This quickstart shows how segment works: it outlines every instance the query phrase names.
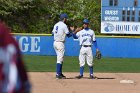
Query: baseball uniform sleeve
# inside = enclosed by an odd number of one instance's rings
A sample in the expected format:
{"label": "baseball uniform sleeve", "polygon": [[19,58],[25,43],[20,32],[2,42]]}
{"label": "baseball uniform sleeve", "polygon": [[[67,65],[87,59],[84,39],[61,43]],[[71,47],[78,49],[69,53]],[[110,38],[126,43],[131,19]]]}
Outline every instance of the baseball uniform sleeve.
{"label": "baseball uniform sleeve", "polygon": [[68,29],[67,25],[65,25],[64,30],[65,34],[69,34],[70,33]]}
{"label": "baseball uniform sleeve", "polygon": [[78,39],[80,36],[80,32],[77,32],[76,35]]}
{"label": "baseball uniform sleeve", "polygon": [[95,41],[96,41],[95,34],[93,30],[93,35],[92,40]]}
{"label": "baseball uniform sleeve", "polygon": [[54,32],[55,26],[54,25],[52,32],[53,34]]}
{"label": "baseball uniform sleeve", "polygon": [[79,32],[75,33],[73,33],[73,37],[74,39],[78,39],[80,36]]}
{"label": "baseball uniform sleeve", "polygon": [[96,40],[94,30],[93,33],[93,37],[92,37],[94,45],[96,49],[98,48],[97,41]]}
{"label": "baseball uniform sleeve", "polygon": [[68,29],[67,25],[65,25],[64,30],[64,31],[67,36],[67,37],[71,37],[72,35],[72,34]]}

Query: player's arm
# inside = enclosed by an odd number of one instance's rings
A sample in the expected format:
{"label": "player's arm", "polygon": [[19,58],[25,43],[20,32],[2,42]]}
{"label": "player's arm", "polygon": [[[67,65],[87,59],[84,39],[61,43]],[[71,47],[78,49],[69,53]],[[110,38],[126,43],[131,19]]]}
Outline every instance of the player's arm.
{"label": "player's arm", "polygon": [[96,49],[96,51],[100,51],[98,49],[98,45],[95,37],[95,33],[93,31],[93,37],[92,37],[94,45]]}
{"label": "player's arm", "polygon": [[74,39],[78,39],[78,35],[77,37],[76,33],[73,33],[73,37]]}
{"label": "player's arm", "polygon": [[73,31],[73,37],[74,39],[78,39],[78,38],[80,35],[81,34],[77,32],[80,32],[83,28],[84,27],[79,27],[78,29],[77,27],[75,31]]}
{"label": "player's arm", "polygon": [[[68,38],[72,36],[72,32],[71,34],[72,31],[69,31],[67,26],[65,26],[64,30],[66,34],[66,35]],[[71,28],[71,30],[72,30],[72,29]]]}
{"label": "player's arm", "polygon": [[98,49],[98,45],[96,40],[94,41],[93,42],[96,49],[97,51]]}
{"label": "player's arm", "polygon": [[96,49],[96,53],[95,57],[98,59],[101,59],[102,55],[99,49],[98,48],[97,42],[95,38],[95,34],[93,34],[93,42]]}
{"label": "player's arm", "polygon": [[14,89],[15,89],[18,77],[18,73],[16,65],[16,50],[14,45],[12,44],[10,45],[8,45],[7,49],[9,56],[9,61],[8,59],[9,63],[9,74],[8,81],[9,79],[8,83],[9,81],[7,88],[8,93],[13,93]]}
{"label": "player's arm", "polygon": [[72,36],[72,34],[73,33],[69,32],[67,33],[66,34],[66,35],[68,38]]}
{"label": "player's arm", "polygon": [[21,86],[25,89],[25,93],[30,93],[31,87],[31,86],[27,73],[26,69],[24,65],[23,59],[21,58],[23,58],[18,44],[16,41],[15,46],[16,44],[17,53],[16,64],[18,72],[18,77],[19,75],[21,82],[22,80]]}
{"label": "player's arm", "polygon": [[55,28],[55,27],[54,25],[52,32],[52,36],[54,36]]}

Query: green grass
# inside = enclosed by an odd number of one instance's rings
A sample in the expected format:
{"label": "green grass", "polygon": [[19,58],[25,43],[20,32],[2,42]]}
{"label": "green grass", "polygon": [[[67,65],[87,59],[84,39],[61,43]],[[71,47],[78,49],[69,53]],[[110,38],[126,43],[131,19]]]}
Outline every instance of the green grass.
{"label": "green grass", "polygon": [[[103,58],[100,60],[95,59],[94,62],[94,72],[113,72],[118,73],[116,72],[122,73],[120,72],[131,73],[140,73],[140,59],[128,58]],[[55,72],[56,62],[56,56],[38,56],[28,55],[24,55],[25,66],[26,66],[28,71],[31,72]],[[78,57],[66,57],[64,58],[63,71],[66,72],[79,72],[79,64]],[[88,67],[89,66],[85,65],[85,72],[88,72]]]}

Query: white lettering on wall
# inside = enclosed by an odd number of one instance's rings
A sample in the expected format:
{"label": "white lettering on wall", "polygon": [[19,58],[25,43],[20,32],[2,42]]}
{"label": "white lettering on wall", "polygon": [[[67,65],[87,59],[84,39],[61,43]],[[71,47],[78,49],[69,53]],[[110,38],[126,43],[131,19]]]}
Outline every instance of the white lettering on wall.
{"label": "white lettering on wall", "polygon": [[21,51],[24,52],[40,52],[40,46],[37,44],[40,43],[40,37],[31,37],[27,36],[29,37],[25,36],[21,36],[19,39],[19,43]]}
{"label": "white lettering on wall", "polygon": [[[140,26],[139,22],[113,22],[107,21],[109,22],[101,22],[101,33],[105,33],[120,34],[140,34]],[[112,28],[111,30],[109,29]]]}
{"label": "white lettering on wall", "polygon": [[40,37],[31,37],[31,41],[32,45],[31,43],[31,48],[30,52],[40,52],[40,46],[38,46],[38,44],[40,41]]}
{"label": "white lettering on wall", "polygon": [[105,15],[118,15],[118,10],[105,10]]}
{"label": "white lettering on wall", "polygon": [[119,21],[120,20],[118,14],[119,16],[119,11],[117,10],[105,10],[104,13],[104,20],[107,21]]}
{"label": "white lettering on wall", "polygon": [[104,19],[106,21],[119,21],[119,17],[115,16],[105,16]]}
{"label": "white lettering on wall", "polygon": [[30,49],[27,48],[29,48],[28,37],[24,36],[22,36],[21,38],[20,36],[19,42],[20,48],[22,52],[26,52]]}
{"label": "white lettering on wall", "polygon": [[137,33],[139,26],[140,25],[116,25],[116,31],[136,31]]}

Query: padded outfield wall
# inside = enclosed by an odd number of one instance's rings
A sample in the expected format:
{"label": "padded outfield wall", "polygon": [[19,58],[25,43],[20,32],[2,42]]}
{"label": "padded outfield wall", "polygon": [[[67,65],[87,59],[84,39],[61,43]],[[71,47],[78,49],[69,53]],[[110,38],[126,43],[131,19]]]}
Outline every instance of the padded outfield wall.
{"label": "padded outfield wall", "polygon": [[[98,46],[100,50],[102,53],[103,57],[114,57],[131,58],[140,58],[140,38],[138,37],[128,37],[130,36],[125,37],[121,37],[105,36],[98,36],[96,37],[98,44]],[[43,55],[54,56],[56,55],[54,50],[53,47],[53,41],[54,41],[52,36],[50,35],[42,35],[36,34],[38,35],[32,34],[29,35],[25,34],[14,34],[15,39],[19,42],[20,48],[23,54],[34,55]],[[65,46],[66,48],[65,52],[65,56],[78,56],[80,48],[78,40],[74,40],[71,36],[71,38],[66,38]],[[93,45],[93,53],[95,56],[95,49]]]}

